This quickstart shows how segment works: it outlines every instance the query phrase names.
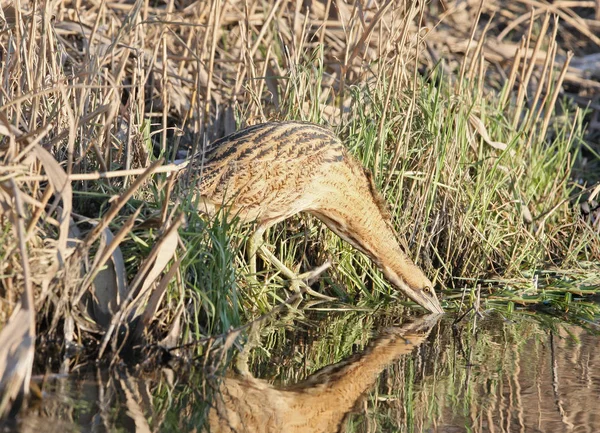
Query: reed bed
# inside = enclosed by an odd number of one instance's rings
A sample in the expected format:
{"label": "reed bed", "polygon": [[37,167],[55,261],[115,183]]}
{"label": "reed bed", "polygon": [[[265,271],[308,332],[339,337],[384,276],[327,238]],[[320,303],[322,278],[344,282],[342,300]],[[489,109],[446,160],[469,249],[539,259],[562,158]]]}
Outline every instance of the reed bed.
{"label": "reed bed", "polygon": [[[27,328],[28,346],[17,339],[1,347],[0,373],[33,351],[33,342],[59,344],[66,352],[116,361],[119,350],[155,343],[171,348],[196,342],[198,355],[235,344],[229,332],[270,311],[284,300],[286,281],[264,269],[259,276],[249,275],[243,247],[249,230],[219,217],[209,221],[201,218],[169,174],[182,168],[172,162],[239,127],[269,120],[298,119],[329,125],[373,173],[391,208],[395,225],[412,257],[436,282],[449,310],[533,303],[560,307],[579,295],[597,292],[600,257],[598,108],[597,11],[588,5],[581,10],[534,1],[434,2],[430,4],[396,1],[373,3],[253,1],[205,2],[40,2],[19,0],[1,3],[0,28],[0,320],[3,342],[11,323]],[[390,298],[390,289],[370,262],[308,217],[297,217],[272,229],[268,241],[286,264],[308,270],[332,258],[335,264],[313,286],[358,307]],[[26,384],[32,367],[18,374]]]}

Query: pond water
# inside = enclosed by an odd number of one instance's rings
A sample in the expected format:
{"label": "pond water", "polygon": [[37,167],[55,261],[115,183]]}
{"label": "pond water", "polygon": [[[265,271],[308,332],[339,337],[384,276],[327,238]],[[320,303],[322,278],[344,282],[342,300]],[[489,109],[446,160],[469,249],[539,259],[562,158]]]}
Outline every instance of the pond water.
{"label": "pond water", "polygon": [[400,322],[392,311],[384,314],[349,311],[323,314],[319,322],[305,321],[270,326],[261,330],[257,347],[248,352],[247,363],[238,362],[238,373],[231,372],[222,380],[192,365],[183,373],[164,368],[150,377],[135,370],[117,367],[109,371],[87,367],[66,377],[52,377],[43,384],[43,400],[32,400],[27,410],[21,413],[17,424],[3,426],[0,431],[39,432],[115,432],[119,431],[156,432],[212,431],[217,432],[512,432],[600,432],[600,340],[592,323],[584,329],[541,314],[528,313],[467,315],[457,324],[451,315],[416,317]]}

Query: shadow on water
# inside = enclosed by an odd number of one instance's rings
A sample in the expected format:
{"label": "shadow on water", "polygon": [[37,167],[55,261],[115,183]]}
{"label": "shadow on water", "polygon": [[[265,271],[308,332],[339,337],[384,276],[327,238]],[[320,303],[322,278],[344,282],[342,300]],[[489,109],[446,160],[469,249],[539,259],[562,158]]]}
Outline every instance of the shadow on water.
{"label": "shadow on water", "polygon": [[264,432],[366,432],[411,431],[438,432],[600,432],[600,365],[599,336],[591,331],[541,315],[512,314],[509,318],[495,314],[482,318],[474,315],[455,325],[453,317],[424,316],[396,326],[392,314],[377,315],[353,312],[328,317],[317,324],[271,327],[261,331],[259,347],[250,350],[246,374],[230,372],[225,378],[202,372],[200,366],[189,365],[184,371],[165,368],[151,376],[120,367],[109,372],[98,370],[46,381],[43,400],[32,402],[16,424],[0,430],[25,432],[114,431],[152,432],[157,431]]}

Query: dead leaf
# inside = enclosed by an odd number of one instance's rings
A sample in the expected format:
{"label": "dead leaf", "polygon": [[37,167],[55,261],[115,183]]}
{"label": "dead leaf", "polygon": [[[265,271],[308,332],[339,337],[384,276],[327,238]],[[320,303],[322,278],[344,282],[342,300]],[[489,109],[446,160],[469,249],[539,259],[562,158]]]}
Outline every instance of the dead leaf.
{"label": "dead leaf", "polygon": [[506,150],[507,146],[505,143],[492,140],[489,135],[485,126],[479,117],[473,114],[469,115],[469,122],[473,128],[475,128],[487,144],[496,149],[501,150]]}
{"label": "dead leaf", "polygon": [[[99,270],[93,281],[93,286],[92,319],[105,330],[108,327],[113,315],[117,310],[126,295],[126,273],[123,255],[118,245],[112,253],[101,270]],[[113,242],[114,237],[111,231],[107,227],[102,231],[101,244],[105,246]]]}
{"label": "dead leaf", "polygon": [[30,333],[29,325],[33,311],[23,308],[19,305],[13,313],[5,326],[0,333],[0,419],[7,413],[19,394],[27,394],[30,380],[34,354],[35,335]]}
{"label": "dead leaf", "polygon": [[164,339],[159,342],[159,345],[168,349],[175,348],[181,336],[181,319],[185,304],[181,302],[178,307],[174,315],[174,318],[171,322],[169,331],[167,335]]}
{"label": "dead leaf", "polygon": [[70,216],[72,209],[72,187],[67,175],[53,156],[46,150],[37,144],[33,149],[33,151],[41,162],[48,176],[49,181],[62,201],[63,205],[58,218],[60,225],[60,229],[58,241],[58,258],[61,265],[70,253],[67,247],[67,241],[69,236]]}
{"label": "dead leaf", "polygon": [[[179,241],[178,229],[184,221],[183,215],[180,215],[168,228],[161,241],[156,244],[151,251],[148,259],[141,267],[131,283],[129,287],[127,297],[123,302],[118,313],[114,315],[110,323],[102,340],[99,351],[98,358],[101,358],[116,327],[126,316],[132,320],[139,314],[129,314],[142,305],[149,289],[162,272],[173,256],[177,248]],[[141,289],[136,289],[141,283]],[[133,301],[130,299],[135,296]]]}
{"label": "dead leaf", "polygon": [[[177,229],[170,229],[165,235],[157,246],[158,249],[158,253],[152,267],[144,279],[144,281],[138,296],[143,296],[164,270],[167,265],[173,257],[179,243],[179,235]],[[180,218],[174,225],[178,227],[184,221]]]}
{"label": "dead leaf", "polygon": [[169,270],[161,279],[159,283],[152,293],[145,307],[143,312],[140,316],[140,319],[132,336],[133,342],[139,339],[154,317],[163,298],[169,283],[179,268],[184,257],[182,256],[172,264]]}

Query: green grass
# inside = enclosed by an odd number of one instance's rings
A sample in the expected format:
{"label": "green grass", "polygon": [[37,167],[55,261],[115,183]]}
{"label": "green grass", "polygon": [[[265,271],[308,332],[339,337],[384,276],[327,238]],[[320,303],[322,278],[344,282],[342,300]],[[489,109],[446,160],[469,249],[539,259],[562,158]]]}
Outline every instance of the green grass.
{"label": "green grass", "polygon": [[[458,96],[454,94],[457,84],[434,71],[429,83],[421,78],[414,84],[418,91],[412,99],[409,92],[389,91],[385,77],[393,74],[384,63],[379,69],[382,78],[371,85],[357,85],[351,93],[352,115],[337,127],[337,131],[354,154],[375,173],[377,182],[391,206],[395,226],[415,259],[449,296],[495,277],[502,280],[486,292],[513,293],[513,299],[527,301],[511,283],[501,289],[501,281],[511,280],[526,285],[533,274],[548,269],[585,269],[584,262],[597,261],[597,234],[579,218],[576,209],[579,187],[571,181],[570,173],[578,159],[584,131],[582,111],[564,107],[562,116],[553,123],[553,132],[548,139],[539,135],[539,124],[525,123],[516,128],[511,125],[511,118],[528,116],[526,112],[516,115],[514,105],[501,106],[498,94],[478,95],[478,80],[465,81]],[[316,231],[311,230],[308,238],[274,230],[271,242],[278,245],[278,253],[291,266],[298,263],[316,266],[321,258],[312,259],[304,253],[315,242],[334,258],[333,284],[351,293],[358,289],[362,297],[389,293],[388,286],[370,262],[334,235],[320,228]],[[471,116],[476,116],[494,141],[504,143],[505,150],[497,149],[486,143],[469,120]],[[318,100],[307,94],[292,96],[292,100]],[[305,69],[318,73],[319,69],[309,67],[320,61],[310,58]],[[535,298],[539,302],[556,299],[543,294]],[[593,293],[599,289],[596,283],[581,292]],[[592,267],[582,275],[597,275]],[[455,308],[450,301],[446,307]],[[309,112],[320,111],[318,106]],[[311,119],[324,123],[324,119]],[[313,220],[307,224],[320,224]],[[304,87],[289,85],[295,89]]]}

